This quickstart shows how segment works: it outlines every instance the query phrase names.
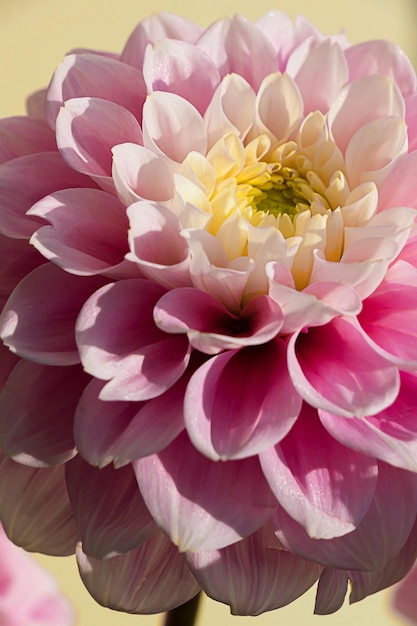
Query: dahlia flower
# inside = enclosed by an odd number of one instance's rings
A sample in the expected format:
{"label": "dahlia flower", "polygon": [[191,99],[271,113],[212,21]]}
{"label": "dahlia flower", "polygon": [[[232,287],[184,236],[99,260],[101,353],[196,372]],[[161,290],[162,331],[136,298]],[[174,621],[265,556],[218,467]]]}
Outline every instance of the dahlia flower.
{"label": "dahlia flower", "polygon": [[0,121],[0,193],[2,340],[0,518],[11,540],[29,550],[58,555],[76,554],[81,577],[92,596],[104,606],[137,614],[168,611],[194,597],[201,589],[239,615],[255,615],[289,604],[318,581],[315,611],[324,615],[340,608],[350,580],[352,602],[393,584],[407,573],[417,556],[417,232],[416,228],[417,108],[416,76],[406,55],[394,44],[378,40],[351,46],[344,35],[324,36],[303,17],[292,23],[286,15],[275,10],[252,24],[240,16],[221,19],[205,29],[166,12],[140,21],[120,54],[83,50],[71,51],[57,68],[47,89],[28,98],[28,115]]}
{"label": "dahlia flower", "polygon": [[10,543],[0,525],[0,623],[4,626],[69,626],[75,622],[73,612],[69,604],[57,590],[56,581],[21,549]]}

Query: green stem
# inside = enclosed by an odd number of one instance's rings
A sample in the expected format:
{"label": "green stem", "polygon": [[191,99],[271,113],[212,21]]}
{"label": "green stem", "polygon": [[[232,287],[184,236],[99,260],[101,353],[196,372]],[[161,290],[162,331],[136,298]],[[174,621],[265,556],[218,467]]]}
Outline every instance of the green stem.
{"label": "green stem", "polygon": [[194,626],[201,594],[201,591],[192,599],[176,608],[169,611],[165,614],[165,618],[163,626]]}

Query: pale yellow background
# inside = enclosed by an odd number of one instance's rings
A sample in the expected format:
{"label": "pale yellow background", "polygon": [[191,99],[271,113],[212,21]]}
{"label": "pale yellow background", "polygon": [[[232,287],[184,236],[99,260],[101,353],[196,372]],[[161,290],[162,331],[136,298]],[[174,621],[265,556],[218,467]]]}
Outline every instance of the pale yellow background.
{"label": "pale yellow background", "polygon": [[[292,17],[301,12],[326,33],[338,32],[344,26],[352,42],[375,38],[387,38],[399,42],[417,66],[417,0],[349,0],[343,5],[336,0],[290,0],[285,3],[279,0],[175,0],[0,0],[0,117],[24,113],[24,96],[48,83],[51,74],[67,50],[78,47],[88,47],[119,51],[130,32],[138,21],[153,11],[163,10],[179,13],[205,26],[221,15],[238,12],[252,20],[273,8],[285,9]],[[380,626],[399,626],[404,623],[389,610],[389,593],[378,594],[353,607],[346,606],[335,615],[323,617],[313,616],[314,592],[311,591],[293,605],[257,618],[232,617],[224,605],[205,600],[199,613],[198,626],[267,626],[305,626],[342,626],[376,624]],[[40,561],[58,577],[62,588],[77,609],[77,626],[152,626],[162,623],[161,616],[135,616],[120,614],[101,608],[92,601],[79,580],[73,559],[56,559],[39,557]]]}

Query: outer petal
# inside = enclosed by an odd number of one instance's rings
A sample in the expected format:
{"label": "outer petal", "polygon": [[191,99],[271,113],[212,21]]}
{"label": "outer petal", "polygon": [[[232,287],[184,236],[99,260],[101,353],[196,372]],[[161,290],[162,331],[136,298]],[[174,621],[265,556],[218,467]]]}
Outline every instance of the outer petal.
{"label": "outer petal", "polygon": [[72,365],[80,361],[74,335],[75,321],[83,303],[104,281],[98,277],[74,277],[52,264],[45,264],[34,270],[21,281],[8,300],[0,317],[0,326],[1,336],[5,344],[18,354],[31,360],[50,365]]}
{"label": "outer petal", "polygon": [[0,119],[0,163],[5,162],[26,155],[42,152],[56,151],[56,143],[54,133],[48,126],[45,120],[23,116]]}
{"label": "outer petal", "polygon": [[72,98],[88,97],[99,98],[116,103],[132,113],[140,122],[142,108],[146,95],[146,90],[141,72],[121,62],[109,57],[96,54],[85,53],[67,55],[57,69],[50,84],[47,96],[47,117],[50,124],[53,128],[61,106],[68,100]]}
{"label": "outer petal", "polygon": [[379,191],[378,198],[378,210],[382,211],[394,206],[405,206],[417,209],[417,191],[414,182],[414,174],[416,170],[417,162],[417,152],[414,151],[400,159],[391,171],[384,182]]}
{"label": "outer petal", "polygon": [[142,279],[129,279],[108,285],[97,291],[86,303],[82,309],[77,322],[76,334],[79,351],[84,368],[95,377],[110,381],[101,391],[101,398],[107,400],[145,400],[160,395],[175,383],[186,369],[189,357],[188,340],[182,336],[171,337],[159,330],[154,324],[152,310],[157,301],[164,293],[163,287]]}
{"label": "outer petal", "polygon": [[221,550],[207,552],[187,553],[187,561],[192,571],[206,593],[214,599],[229,605],[233,615],[255,615],[287,605],[303,594],[319,577],[321,569],[317,564],[305,561],[283,550],[271,531],[270,526],[266,525],[245,539]]}
{"label": "outer petal", "polygon": [[96,189],[66,189],[45,197],[30,209],[29,214],[39,216],[49,221],[50,225],[42,227],[35,232],[30,242],[47,258],[67,271],[78,275],[111,274],[121,265],[128,250],[127,233],[129,226],[124,206],[114,196]]}
{"label": "outer petal", "polygon": [[310,406],[304,405],[301,413],[288,435],[278,445],[260,454],[261,467],[277,499],[290,516],[305,528],[306,533],[313,538],[329,539],[346,534],[353,530],[366,514],[374,494],[377,478],[377,466],[374,459],[352,451],[337,443],[324,429],[319,422],[317,414]]}
{"label": "outer petal", "polygon": [[133,463],[139,485],[146,504],[157,524],[166,531],[181,551],[196,551],[216,549],[229,545],[252,533],[269,519],[275,510],[276,502],[263,478],[256,458],[224,463],[215,463],[201,456],[192,445],[185,434],[181,434],[176,440],[158,454],[146,457]]}
{"label": "outer petal", "polygon": [[22,360],[16,366],[9,377],[0,397],[0,417],[1,447],[7,455],[22,463],[37,467],[65,462],[76,454],[73,433],[74,412],[80,396],[89,379],[79,366],[67,367],[50,367]]}
{"label": "outer petal", "polygon": [[28,551],[40,552],[55,556],[64,556],[74,553],[78,537],[78,531],[66,490],[63,465],[47,468],[32,468],[13,461],[3,455],[0,460],[0,518],[8,537],[16,544],[21,546]]}
{"label": "outer petal", "polygon": [[157,529],[141,497],[131,465],[116,470],[111,466],[101,469],[94,468],[78,456],[66,465],[66,480],[69,496],[77,521],[84,553],[97,559],[108,558],[131,550],[148,540]]}
{"label": "outer petal", "polygon": [[77,548],[77,560],[82,580],[93,598],[102,605],[117,610],[132,613],[149,614],[167,611],[188,601],[200,591],[199,586],[186,564],[184,556],[178,553],[176,549],[162,532],[158,532],[139,548],[118,556],[103,560],[96,560],[83,554],[81,544]]}
{"label": "outer petal", "polygon": [[44,263],[44,258],[25,240],[18,240],[0,235],[0,253],[1,257],[0,270],[0,311],[13,290],[24,276],[40,265]]}
{"label": "outer petal", "polygon": [[[351,569],[369,571],[381,571],[389,561],[397,555],[407,541],[415,520],[417,504],[416,478],[410,472],[388,466],[383,463],[378,464],[378,481],[373,501],[361,523],[355,530],[343,536],[332,539],[312,539],[282,508],[278,508],[273,520],[278,538],[287,549],[302,557],[336,569]],[[353,488],[361,489],[363,484],[354,483]]]}
{"label": "outer petal", "polygon": [[390,405],[395,399],[399,390],[399,377],[397,368],[371,348],[357,328],[345,318],[336,318],[324,326],[309,328],[307,333],[294,334],[289,343],[288,350],[288,366],[291,378],[299,394],[311,405],[347,417],[375,414]]}
{"label": "outer petal", "polygon": [[212,358],[199,368],[190,381],[185,398],[185,421],[187,430],[195,446],[205,455],[214,460],[244,458],[258,453],[268,448],[286,435],[296,419],[301,407],[301,399],[292,386],[285,364],[285,344],[280,338],[261,346],[233,350]]}
{"label": "outer petal", "polygon": [[320,577],[317,590],[314,613],[320,615],[327,615],[335,612],[341,608],[344,602],[348,584],[347,571],[328,568],[325,568]]}

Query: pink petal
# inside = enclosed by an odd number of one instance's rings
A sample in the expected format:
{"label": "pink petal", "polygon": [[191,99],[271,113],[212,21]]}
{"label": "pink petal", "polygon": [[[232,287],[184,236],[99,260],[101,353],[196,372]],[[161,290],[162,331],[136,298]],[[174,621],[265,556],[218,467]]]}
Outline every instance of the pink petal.
{"label": "pink petal", "polygon": [[62,105],[69,99],[86,97],[99,98],[119,105],[134,115],[140,123],[142,106],[146,96],[146,90],[141,72],[121,62],[103,55],[85,53],[83,54],[71,54],[66,56],[55,72],[49,87],[47,97],[47,116],[49,124],[53,127]]}
{"label": "pink petal", "polygon": [[128,552],[148,540],[156,532],[156,527],[141,497],[131,465],[116,470],[111,466],[101,469],[94,468],[78,456],[66,465],[66,480],[69,496],[80,533],[84,554],[97,559],[105,559],[120,553]]}
{"label": "pink petal", "polygon": [[417,94],[413,93],[406,101],[406,109],[405,120],[407,125],[408,133],[408,147],[410,153],[415,151],[417,147]]}
{"label": "pink petal", "polygon": [[240,350],[232,350],[212,358],[199,368],[190,381],[185,398],[185,424],[191,439],[196,447],[205,455],[214,460],[243,458],[257,454],[278,442],[286,435],[298,416],[301,405],[301,399],[291,383],[285,363],[286,344],[278,338],[262,346],[244,348]]}
{"label": "pink petal", "polygon": [[37,118],[42,119],[46,121],[46,101],[47,89],[40,89],[29,95],[26,100],[26,108],[28,116],[32,118]]}
{"label": "pink petal", "polygon": [[390,172],[379,190],[378,199],[378,210],[382,211],[391,207],[402,206],[412,207],[417,209],[417,191],[413,180],[417,164],[417,152],[415,151],[402,157]]}
{"label": "pink petal", "polygon": [[217,549],[233,543],[250,534],[263,525],[271,516],[277,504],[263,478],[256,458],[224,463],[215,463],[200,455],[189,441],[184,432],[166,448],[159,453],[138,460],[133,463],[140,489],[146,504],[156,522],[170,537],[174,544],[178,545],[180,551],[196,551]]}
{"label": "pink petal", "polygon": [[0,317],[0,328],[1,336],[5,344],[18,354],[32,360],[49,365],[72,365],[80,361],[75,340],[75,321],[84,302],[104,282],[100,277],[77,277],[62,271],[57,266],[48,263],[35,269],[22,280],[11,295],[4,308]]}
{"label": "pink petal", "polygon": [[66,101],[58,116],[56,122],[56,129],[57,145],[64,160],[74,169],[82,173],[95,177],[106,177],[111,177],[112,171],[112,149],[114,145],[130,141],[134,143],[142,144],[142,133],[138,122],[131,113],[119,105],[112,102],[95,98],[76,98]]}
{"label": "pink petal", "polygon": [[[336,569],[349,569],[371,571],[380,571],[399,553],[409,536],[415,520],[417,504],[417,487],[415,475],[410,472],[388,466],[381,462],[378,465],[378,480],[373,501],[361,523],[355,530],[343,536],[330,539],[313,539],[308,536],[304,529],[291,518],[282,508],[278,507],[273,520],[278,538],[285,548],[307,560],[311,560]],[[358,491],[367,484],[355,482],[350,487]]]}
{"label": "pink petal", "polygon": [[375,460],[353,451],[337,443],[322,427],[315,410],[304,403],[303,409],[288,435],[276,446],[260,454],[261,466],[270,486],[281,505],[292,518],[302,525],[309,536],[316,539],[330,539],[351,532],[363,518],[369,507],[374,494],[377,477],[377,466]]}
{"label": "pink petal", "polygon": [[5,162],[26,155],[42,152],[56,151],[56,146],[55,135],[44,120],[22,116],[0,119],[0,163]]}
{"label": "pink petal", "polygon": [[0,229],[6,236],[21,238],[29,238],[42,222],[39,218],[27,217],[26,213],[33,204],[45,196],[60,189],[76,187],[96,187],[95,183],[90,179],[68,167],[57,152],[45,152],[38,154],[27,155],[0,165],[0,185],[2,192],[0,199]]}
{"label": "pink petal", "polygon": [[141,201],[128,207],[127,212],[130,221],[129,240],[131,252],[126,258],[137,263],[144,275],[165,287],[172,288],[190,285],[189,267],[190,263],[190,256],[187,243],[181,233],[181,225],[177,217],[167,208],[157,203]]}
{"label": "pink petal", "polygon": [[[258,19],[255,23],[273,47],[277,56],[279,63],[279,70],[284,71],[287,58],[294,44],[295,29],[291,18],[285,13],[276,9],[272,9]],[[298,15],[297,19],[301,18]]]}
{"label": "pink petal", "polygon": [[191,570],[206,593],[215,600],[229,605],[233,615],[257,615],[286,605],[294,601],[312,586],[319,576],[321,568],[317,564],[307,562],[281,549],[268,524],[245,539],[223,549],[206,552],[188,553],[186,558]]}
{"label": "pink petal", "polygon": [[109,274],[124,262],[125,255],[128,250],[127,233],[129,227],[124,205],[112,195],[96,189],[66,189],[47,196],[34,205],[29,211],[29,215],[36,215],[48,221],[50,225],[40,227],[31,238],[31,243],[47,258],[69,272],[79,275]]}
{"label": "pink petal", "polygon": [[100,394],[104,384],[100,381],[94,379],[86,389],[79,402],[75,416],[74,433],[77,449],[89,463],[102,467],[113,461],[117,467],[139,458],[158,452],[169,444],[184,428],[183,411],[183,402],[188,376],[184,376],[163,394],[146,402],[119,401],[115,402],[100,400]]}
{"label": "pink petal", "polygon": [[159,40],[154,46],[148,46],[145,55],[143,69],[144,80],[149,93],[156,91],[175,93],[194,105],[197,110],[203,115],[220,81],[220,77],[217,69],[210,57],[200,48],[188,42],[171,39]]}
{"label": "pink petal", "polygon": [[99,560],[86,556],[79,545],[77,549],[77,560],[81,577],[87,589],[94,599],[102,605],[117,610],[131,613],[150,614],[167,611],[186,602],[196,595],[200,589],[198,584],[188,568],[185,559],[169,541],[162,532],[158,532],[145,543],[133,550],[124,554],[103,560]]}
{"label": "pink petal", "polygon": [[320,576],[318,584],[315,604],[314,613],[318,615],[326,615],[331,614],[339,610],[343,606],[348,585],[348,576],[347,571],[328,568],[325,568]]}
{"label": "pink petal", "polygon": [[0,343],[0,394],[10,374],[14,368],[20,360],[20,358],[8,349],[4,344]]}
{"label": "pink petal", "polygon": [[3,455],[0,459],[0,513],[3,526],[9,538],[16,544],[29,551],[39,552],[55,556],[64,556],[74,553],[78,537],[78,532],[65,485],[64,465],[46,468],[33,468],[17,463]]}
{"label": "pink petal", "polygon": [[198,38],[203,29],[185,18],[166,12],[161,11],[153,14],[140,21],[130,36],[125,46],[121,56],[122,61],[142,70],[145,51],[149,43],[154,44],[160,40],[170,39],[175,40],[180,40],[194,43]]}
{"label": "pink petal", "polygon": [[397,44],[384,40],[374,40],[360,43],[350,47],[345,50],[345,56],[349,69],[349,82],[352,82],[356,79],[373,74],[380,74],[388,76],[400,87],[402,93],[405,98],[412,94],[416,89],[416,75],[411,63],[404,53]]}
{"label": "pink petal", "polygon": [[73,433],[74,412],[80,396],[89,379],[79,366],[67,367],[50,367],[30,362],[22,359],[10,375],[0,397],[0,425],[2,448],[6,454],[16,460],[35,467],[58,464],[66,461],[76,455]]}
{"label": "pink petal", "polygon": [[302,96],[297,85],[289,75],[277,72],[266,77],[261,84],[257,97],[256,118],[255,128],[257,133],[262,134],[266,134],[271,138],[273,142],[280,141],[287,139],[298,123],[303,113],[303,103]]}
{"label": "pink petal", "polygon": [[309,328],[306,333],[302,332],[291,337],[288,348],[288,366],[291,378],[298,392],[310,405],[347,417],[375,414],[390,405],[395,399],[399,390],[399,377],[397,368],[371,348],[357,327],[345,318],[336,318],[324,326]]}
{"label": "pink petal", "polygon": [[171,387],[181,376],[186,369],[189,357],[188,340],[182,336],[171,337],[159,330],[153,322],[153,308],[164,292],[163,288],[156,284],[142,279],[130,279],[107,285],[93,294],[82,309],[77,322],[77,343],[82,362],[86,371],[98,378],[110,381],[103,389],[100,396],[103,400],[145,400],[158,396]]}
{"label": "pink petal", "polygon": [[0,309],[2,309],[10,294],[20,281],[25,276],[44,262],[44,258],[25,240],[13,239],[0,235],[0,254],[1,258],[0,269]]}
{"label": "pink petal", "polygon": [[352,417],[348,419],[339,417],[323,411],[319,411],[322,424],[331,435],[341,443],[355,450],[382,460],[390,464],[413,472],[417,471],[417,428],[413,411],[417,389],[417,378],[415,374],[402,372],[400,390],[396,400],[388,407],[374,416],[361,418]]}
{"label": "pink petal", "polygon": [[148,96],[143,108],[143,128],[144,146],[159,155],[165,157],[166,163],[172,166],[172,162],[181,163],[192,150],[205,154],[207,146],[207,139],[204,121],[195,107],[185,99],[175,94],[166,92],[154,92]]}

